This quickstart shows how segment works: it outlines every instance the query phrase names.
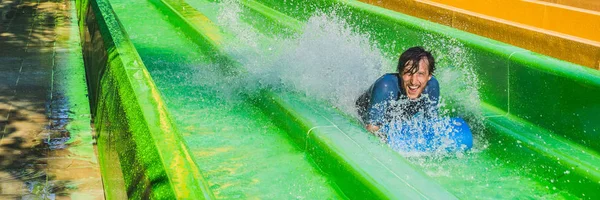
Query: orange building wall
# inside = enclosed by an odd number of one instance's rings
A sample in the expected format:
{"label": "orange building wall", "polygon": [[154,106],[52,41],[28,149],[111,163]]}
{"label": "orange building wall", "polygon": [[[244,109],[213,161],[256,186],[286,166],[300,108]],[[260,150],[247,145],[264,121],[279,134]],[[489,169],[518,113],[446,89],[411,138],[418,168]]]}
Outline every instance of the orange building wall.
{"label": "orange building wall", "polygon": [[579,8],[584,9],[596,11],[600,11],[600,1],[598,0],[540,0],[542,1],[552,3]]}
{"label": "orange building wall", "polygon": [[481,14],[531,26],[553,31],[591,40],[596,42],[600,42],[600,12],[565,6],[558,4],[535,0],[504,0],[502,1],[494,0],[429,0],[424,2],[431,1]]}
{"label": "orange building wall", "polygon": [[[596,26],[600,27],[600,18],[596,19],[597,15],[584,14],[572,12],[573,7],[566,11],[557,4],[549,6],[547,2],[535,0],[479,0],[475,1],[457,0],[359,0],[367,3],[393,10],[441,24],[507,43],[536,52],[591,68],[600,69],[600,42],[559,32],[559,30],[575,29],[570,32],[588,32],[584,34],[576,33],[579,35],[600,40],[600,30],[596,30]],[[573,16],[588,16],[589,18],[570,17],[566,19],[559,16]],[[547,30],[555,26],[563,27],[553,30]],[[518,7],[525,4],[529,7]],[[589,31],[589,28],[597,31]],[[466,8],[457,8],[461,6]],[[570,27],[580,26],[575,28]]]}

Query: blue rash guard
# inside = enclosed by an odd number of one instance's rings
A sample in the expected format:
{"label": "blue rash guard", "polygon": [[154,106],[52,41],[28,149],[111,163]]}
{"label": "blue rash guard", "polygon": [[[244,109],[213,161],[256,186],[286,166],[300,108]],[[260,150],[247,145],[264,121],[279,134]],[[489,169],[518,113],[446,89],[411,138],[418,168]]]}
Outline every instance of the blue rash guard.
{"label": "blue rash guard", "polygon": [[406,118],[410,118],[419,113],[423,113],[425,117],[431,118],[436,115],[440,92],[439,91],[439,83],[433,76],[428,82],[421,95],[417,100],[409,100],[405,92],[401,86],[402,83],[398,73],[388,73],[379,78],[364,94],[360,96],[356,102],[358,108],[358,112],[365,124],[381,125],[392,120],[393,116],[398,116]]}

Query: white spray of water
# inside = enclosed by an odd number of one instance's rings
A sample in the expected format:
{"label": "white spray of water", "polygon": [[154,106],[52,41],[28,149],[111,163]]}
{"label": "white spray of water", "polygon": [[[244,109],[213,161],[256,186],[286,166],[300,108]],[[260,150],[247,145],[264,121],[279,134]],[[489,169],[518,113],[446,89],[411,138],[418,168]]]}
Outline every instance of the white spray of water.
{"label": "white spray of water", "polygon": [[309,19],[301,35],[297,38],[285,42],[287,48],[282,51],[284,56],[277,60],[287,68],[280,68],[276,71],[285,82],[289,84],[311,96],[326,100],[347,113],[355,113],[354,101],[383,72],[382,67],[388,64],[378,49],[370,46],[366,36],[354,33],[350,28],[344,26],[344,22],[323,14],[319,14]]}
{"label": "white spray of water", "polygon": [[[301,91],[309,95],[329,102],[348,114],[355,115],[354,100],[384,72],[392,72],[395,65],[394,61],[389,61],[369,39],[369,35],[356,32],[341,18],[334,13],[325,14],[317,13],[308,19],[302,31],[296,35],[268,38],[240,19],[243,11],[238,3],[232,0],[222,1],[218,24],[237,36],[234,40],[226,42],[226,52],[237,59],[249,73],[250,77],[224,77],[215,72],[202,72],[204,77],[210,80],[215,79],[213,87],[217,93],[222,92],[219,85],[223,77],[229,85],[223,88],[227,91],[225,96],[235,96],[235,92],[252,90],[263,87],[290,89]],[[466,183],[464,187],[457,187],[462,190],[473,185],[483,185],[483,191],[489,190],[489,182],[495,182],[502,187],[521,179],[520,175],[503,177],[498,181],[494,179],[472,177],[479,169],[471,165],[489,166],[484,170],[504,170],[501,161],[488,160],[487,154],[470,154],[485,149],[487,145],[483,135],[484,131],[483,118],[480,108],[479,80],[475,72],[474,59],[471,52],[457,40],[437,35],[424,34],[421,39],[423,47],[432,51],[436,59],[438,68],[435,74],[441,86],[440,115],[463,117],[474,132],[474,150],[465,152],[458,151],[451,157],[457,157],[462,159],[448,159],[446,148],[453,145],[447,138],[439,137],[439,145],[433,154],[425,154],[402,152],[412,163],[421,167],[429,175],[435,177],[453,177]],[[444,117],[441,121],[430,124],[439,136],[453,132],[452,128],[447,128],[447,124],[452,123]],[[408,126],[422,127],[418,120],[407,122]]]}
{"label": "white spray of water", "polygon": [[474,135],[474,147],[473,151],[477,152],[487,148],[488,144],[484,134],[485,133],[484,118],[481,109],[481,101],[479,91],[480,82],[474,70],[476,66],[474,66],[475,61],[470,51],[460,42],[453,38],[442,38],[429,35],[424,35],[425,46],[429,46],[436,52],[441,52],[436,54],[436,59],[438,66],[442,66],[436,72],[436,77],[440,83],[441,97],[440,109],[441,115],[448,116],[455,116],[460,117],[466,120],[473,131]]}
{"label": "white spray of water", "polygon": [[[296,35],[269,38],[241,20],[242,9],[236,1],[227,0],[222,2],[217,24],[237,36],[234,41],[228,41],[225,51],[236,58],[251,75],[250,78],[243,78],[239,84],[249,88],[264,87],[293,89],[328,102],[348,114],[356,116],[355,100],[380,76],[395,66],[395,61],[388,60],[381,51],[369,39],[369,35],[355,32],[344,20],[333,12],[327,14],[319,12],[309,18],[301,32]],[[423,35],[423,46],[427,49],[433,49],[439,67],[435,74],[441,86],[440,112],[442,116],[457,116],[465,118],[476,134],[480,136],[483,129],[481,113],[479,109],[478,79],[473,70],[473,61],[468,51],[457,40],[428,35]],[[474,140],[481,140],[477,135]],[[476,147],[481,146],[475,142]]]}
{"label": "white spray of water", "polygon": [[[292,88],[314,97],[328,101],[340,109],[350,114],[355,113],[354,101],[382,72],[382,67],[389,64],[377,48],[370,46],[367,36],[354,33],[341,19],[321,13],[310,18],[300,34],[290,37],[283,36],[275,38],[266,38],[257,34],[258,32],[248,25],[239,22],[240,9],[238,4],[230,1],[224,1],[222,10],[219,15],[219,25],[228,29],[234,34],[239,36],[236,41],[227,47],[227,52],[236,56],[247,70],[261,81],[261,84],[266,84],[270,86]],[[256,45],[256,41],[263,41],[267,46]]]}

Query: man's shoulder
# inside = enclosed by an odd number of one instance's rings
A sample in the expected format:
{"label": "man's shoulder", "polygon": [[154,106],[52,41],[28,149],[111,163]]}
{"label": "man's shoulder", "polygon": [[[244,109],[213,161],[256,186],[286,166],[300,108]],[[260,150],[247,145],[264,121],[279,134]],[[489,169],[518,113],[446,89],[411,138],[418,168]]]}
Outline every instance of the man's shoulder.
{"label": "man's shoulder", "polygon": [[381,76],[383,77],[380,78],[393,79],[397,80],[398,78],[398,73],[387,73]]}
{"label": "man's shoulder", "polygon": [[427,86],[432,85],[436,86],[434,87],[439,87],[439,83],[437,79],[436,80],[435,76],[431,76],[431,79],[429,80],[427,84],[429,85]]}
{"label": "man's shoulder", "polygon": [[399,80],[397,74],[398,73],[388,73],[383,75],[378,79],[377,80],[375,84],[377,85],[382,84],[387,84],[385,85],[392,84],[398,84]]}
{"label": "man's shoulder", "polygon": [[430,99],[431,98],[436,100],[439,98],[440,94],[440,86],[438,81],[433,75],[430,80],[428,82],[423,92],[423,94],[428,94]]}

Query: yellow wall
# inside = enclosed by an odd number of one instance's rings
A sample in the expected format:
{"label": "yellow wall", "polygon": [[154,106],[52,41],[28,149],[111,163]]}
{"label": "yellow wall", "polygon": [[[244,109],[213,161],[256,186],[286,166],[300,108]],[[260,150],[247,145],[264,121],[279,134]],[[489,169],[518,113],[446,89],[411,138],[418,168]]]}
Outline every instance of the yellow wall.
{"label": "yellow wall", "polygon": [[544,29],[591,40],[596,42],[600,42],[600,12],[581,9],[543,1],[535,0],[502,0],[504,1],[493,0],[423,0],[424,3],[431,2],[435,2],[485,15]]}
{"label": "yellow wall", "polygon": [[[593,13],[596,11],[581,12],[576,8],[534,0],[481,0],[472,1],[464,0],[359,0],[361,1],[421,18],[500,41],[543,54],[592,68],[600,69],[600,17]],[[567,34],[572,32],[590,38],[597,38],[598,41]],[[551,28],[556,30],[547,30]],[[558,31],[569,32],[562,33]]]}
{"label": "yellow wall", "polygon": [[600,1],[598,0],[540,0],[542,1],[552,3],[560,4],[562,5],[574,7],[584,9],[596,11],[600,11]]}

